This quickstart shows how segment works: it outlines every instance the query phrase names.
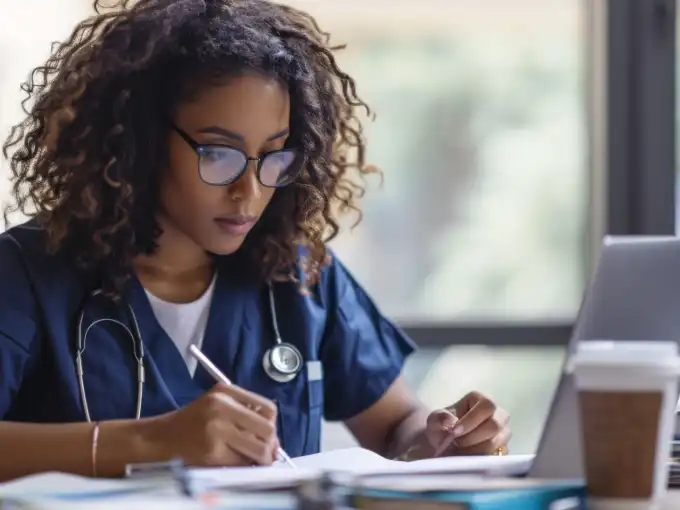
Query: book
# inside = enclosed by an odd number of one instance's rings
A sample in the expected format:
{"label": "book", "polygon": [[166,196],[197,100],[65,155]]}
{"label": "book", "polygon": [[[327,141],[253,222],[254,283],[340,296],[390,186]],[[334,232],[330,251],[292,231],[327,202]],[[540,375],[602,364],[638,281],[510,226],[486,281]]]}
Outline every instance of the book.
{"label": "book", "polygon": [[407,476],[366,477],[354,489],[353,506],[360,510],[554,510],[586,510],[586,490],[584,481],[568,480],[563,481],[509,478],[497,478],[454,476],[411,475]]}

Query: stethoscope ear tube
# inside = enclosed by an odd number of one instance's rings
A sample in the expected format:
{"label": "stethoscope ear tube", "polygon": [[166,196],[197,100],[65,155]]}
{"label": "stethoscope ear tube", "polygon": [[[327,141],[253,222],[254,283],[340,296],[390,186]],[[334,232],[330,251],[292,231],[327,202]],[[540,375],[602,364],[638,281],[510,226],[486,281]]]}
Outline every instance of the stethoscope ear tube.
{"label": "stethoscope ear tube", "polygon": [[[98,324],[104,322],[109,322],[118,325],[124,329],[131,339],[133,346],[133,353],[137,363],[137,394],[135,414],[135,419],[139,419],[141,416],[143,397],[143,388],[145,380],[144,357],[144,350],[143,341],[134,310],[128,304],[128,309],[131,321],[133,325],[134,333],[124,323],[112,318],[101,318],[93,321],[83,333],[83,326],[85,311],[85,307],[82,308],[79,317],[77,330],[75,364],[76,366],[76,373],[83,410],[86,420],[90,423],[91,417],[85,388],[84,377],[84,371],[82,357],[86,347],[86,342],[87,336],[91,329]],[[92,297],[100,293],[99,291],[95,291],[92,295]]]}

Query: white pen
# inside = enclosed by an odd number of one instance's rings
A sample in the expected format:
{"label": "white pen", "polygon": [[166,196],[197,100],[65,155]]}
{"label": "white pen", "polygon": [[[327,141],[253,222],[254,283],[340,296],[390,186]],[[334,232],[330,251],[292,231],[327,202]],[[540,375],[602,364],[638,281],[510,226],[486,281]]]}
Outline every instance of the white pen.
{"label": "white pen", "polygon": [[[218,367],[213,364],[195,345],[191,345],[189,349],[191,354],[210,374],[216,381],[231,387],[232,384],[226,375],[221,372]],[[283,461],[291,467],[295,468],[296,466],[288,454],[279,446],[277,453],[279,460]]]}

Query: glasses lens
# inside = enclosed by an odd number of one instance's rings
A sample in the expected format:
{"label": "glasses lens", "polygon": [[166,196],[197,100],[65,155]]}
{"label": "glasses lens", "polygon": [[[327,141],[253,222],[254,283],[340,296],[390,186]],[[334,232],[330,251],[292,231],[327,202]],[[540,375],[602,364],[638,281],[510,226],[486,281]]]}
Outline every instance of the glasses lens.
{"label": "glasses lens", "polygon": [[247,160],[244,154],[237,150],[227,147],[207,146],[200,149],[199,172],[201,177],[206,183],[214,185],[220,185],[229,184],[239,177],[247,164]]}
{"label": "glasses lens", "polygon": [[280,187],[291,183],[295,178],[301,169],[303,158],[294,149],[286,149],[267,154],[262,161],[260,171],[260,180],[264,186],[273,187]]}

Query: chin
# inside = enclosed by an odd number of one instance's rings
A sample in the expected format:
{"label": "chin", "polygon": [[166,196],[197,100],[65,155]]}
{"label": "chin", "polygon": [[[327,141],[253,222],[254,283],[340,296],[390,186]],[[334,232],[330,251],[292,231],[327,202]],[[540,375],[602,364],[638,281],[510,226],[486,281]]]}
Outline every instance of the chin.
{"label": "chin", "polygon": [[231,245],[227,245],[221,244],[223,245],[212,246],[206,249],[207,251],[215,255],[220,255],[224,256],[233,254],[238,251],[242,244],[242,243]]}
{"label": "chin", "polygon": [[234,253],[240,249],[243,244],[244,238],[235,238],[227,240],[222,240],[215,242],[205,243],[204,248],[205,250],[215,255],[230,255]]}

